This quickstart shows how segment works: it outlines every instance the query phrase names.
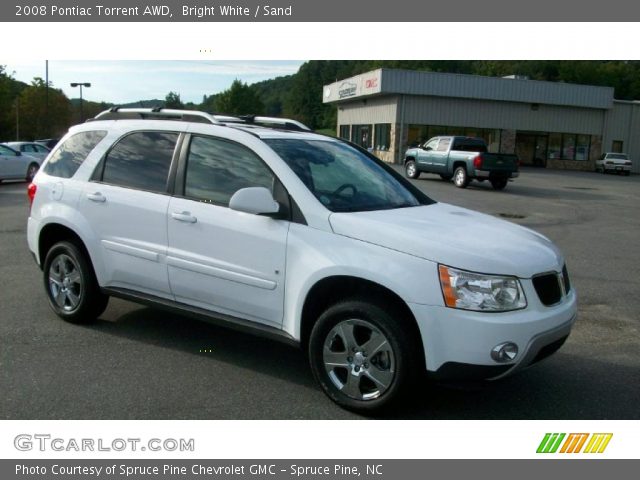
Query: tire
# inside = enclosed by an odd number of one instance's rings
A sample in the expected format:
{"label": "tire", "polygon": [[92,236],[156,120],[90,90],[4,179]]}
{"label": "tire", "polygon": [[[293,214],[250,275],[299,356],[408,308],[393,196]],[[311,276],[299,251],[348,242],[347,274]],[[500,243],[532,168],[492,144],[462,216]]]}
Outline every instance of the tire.
{"label": "tire", "polygon": [[405,162],[405,174],[407,177],[412,179],[416,179],[420,176],[420,172],[417,168],[416,164],[414,160],[409,160]]}
{"label": "tire", "polygon": [[74,243],[64,241],[55,244],[47,253],[43,269],[43,277],[45,289],[50,306],[57,315],[66,321],[73,323],[88,323],[94,320],[104,312],[108,303],[109,297],[101,293],[92,267],[85,255]]}
{"label": "tire", "polygon": [[507,179],[490,179],[490,182],[494,190],[502,190],[506,187],[508,182]]}
{"label": "tire", "polygon": [[451,180],[453,177],[453,175],[445,174],[440,174],[440,178],[445,181],[451,181]]}
{"label": "tire", "polygon": [[631,171],[630,173],[630,171],[626,171],[625,174],[625,176],[630,176]]}
{"label": "tire", "polygon": [[460,166],[455,169],[453,179],[454,185],[459,188],[466,188],[469,184],[470,180],[467,174],[465,167]]}
{"label": "tire", "polygon": [[35,176],[39,169],[39,165],[36,163],[31,163],[28,168],[27,171],[25,178],[26,182],[32,182]]}
{"label": "tire", "polygon": [[405,318],[374,303],[369,298],[353,298],[335,304],[322,313],[311,332],[308,351],[311,368],[314,376],[328,397],[342,407],[359,412],[371,412],[385,408],[404,394],[410,385],[412,378],[420,369],[418,336],[411,334],[412,329]]}

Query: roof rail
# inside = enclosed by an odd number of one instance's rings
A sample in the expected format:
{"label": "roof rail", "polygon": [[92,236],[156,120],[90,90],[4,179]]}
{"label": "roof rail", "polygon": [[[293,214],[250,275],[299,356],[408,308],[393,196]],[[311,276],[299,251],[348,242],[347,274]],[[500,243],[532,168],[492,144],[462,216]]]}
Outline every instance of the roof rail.
{"label": "roof rail", "polygon": [[216,120],[227,123],[239,123],[253,125],[257,125],[270,128],[277,128],[290,130],[307,131],[312,131],[308,126],[296,120],[285,118],[263,116],[249,115],[232,116],[223,114],[213,114],[213,116]]}
{"label": "roof rail", "polygon": [[150,108],[121,108],[116,106],[100,113],[90,120],[113,120],[136,119],[165,120],[170,120],[185,121],[199,123],[219,124],[224,123],[217,120],[211,115],[205,112],[193,110],[188,110],[166,109],[160,107]]}
{"label": "roof rail", "polygon": [[107,110],[100,113],[87,121],[98,120],[120,120],[129,119],[172,120],[223,125],[228,124],[235,124],[256,125],[269,128],[275,128],[300,131],[312,131],[309,127],[298,121],[292,119],[262,116],[248,115],[235,116],[224,114],[210,114],[202,111],[192,110],[165,109],[160,107],[150,108],[122,108],[115,106]]}

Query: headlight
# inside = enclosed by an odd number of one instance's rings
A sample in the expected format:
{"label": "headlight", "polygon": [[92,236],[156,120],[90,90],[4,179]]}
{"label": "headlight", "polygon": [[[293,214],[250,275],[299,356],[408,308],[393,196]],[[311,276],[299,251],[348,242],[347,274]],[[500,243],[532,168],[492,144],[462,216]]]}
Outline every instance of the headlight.
{"label": "headlight", "polygon": [[439,264],[439,274],[441,286],[446,306],[454,308],[477,311],[485,311],[490,312],[515,310],[524,308],[528,305],[519,280],[515,277],[497,276],[473,273],[445,266]]}

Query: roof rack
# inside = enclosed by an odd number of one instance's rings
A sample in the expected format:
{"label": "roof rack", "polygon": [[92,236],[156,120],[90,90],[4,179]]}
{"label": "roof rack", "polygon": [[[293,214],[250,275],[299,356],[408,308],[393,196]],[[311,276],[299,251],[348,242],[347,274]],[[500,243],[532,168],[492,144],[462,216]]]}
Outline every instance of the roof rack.
{"label": "roof rack", "polygon": [[164,109],[159,107],[153,108],[121,108],[116,106],[100,113],[88,121],[99,120],[114,120],[137,119],[162,120],[171,120],[201,123],[220,124],[222,123],[209,114],[205,112],[190,110]]}
{"label": "roof rack", "polygon": [[191,110],[165,109],[160,107],[152,108],[121,108],[116,106],[100,113],[87,121],[105,120],[143,119],[154,120],[170,120],[214,124],[218,125],[235,124],[253,125],[271,128],[301,131],[312,131],[309,127],[298,121],[292,119],[262,116],[249,115],[235,116],[223,114],[210,114],[206,112]]}

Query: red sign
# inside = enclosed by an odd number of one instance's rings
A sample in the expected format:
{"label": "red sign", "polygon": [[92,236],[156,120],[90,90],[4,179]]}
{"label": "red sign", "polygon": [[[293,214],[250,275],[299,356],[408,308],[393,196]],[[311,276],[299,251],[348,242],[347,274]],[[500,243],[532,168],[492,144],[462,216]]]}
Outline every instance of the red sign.
{"label": "red sign", "polygon": [[367,89],[372,88],[376,88],[378,85],[378,79],[376,78],[371,78],[373,79],[369,79],[365,80],[365,88]]}

